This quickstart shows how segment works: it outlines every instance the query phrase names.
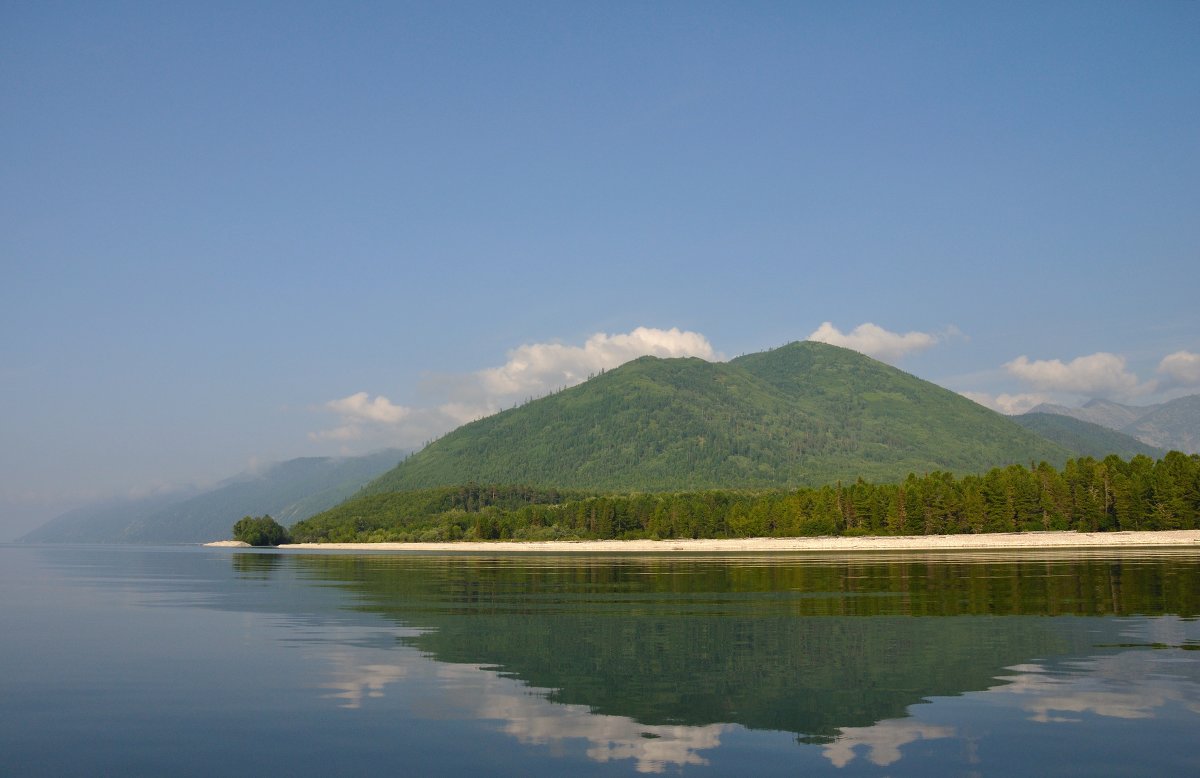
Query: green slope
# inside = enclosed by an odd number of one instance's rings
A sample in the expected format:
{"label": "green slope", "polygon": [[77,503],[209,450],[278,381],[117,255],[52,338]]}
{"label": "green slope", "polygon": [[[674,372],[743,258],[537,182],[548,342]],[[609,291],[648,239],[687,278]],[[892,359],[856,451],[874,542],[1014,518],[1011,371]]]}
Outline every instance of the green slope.
{"label": "green slope", "polygon": [[1014,422],[1066,448],[1079,456],[1090,456],[1100,460],[1112,453],[1126,460],[1139,454],[1158,459],[1166,454],[1166,450],[1150,446],[1131,436],[1094,423],[1059,414],[1030,412],[1022,415],[1011,417]]}
{"label": "green slope", "polygon": [[805,342],[719,364],[696,359],[640,358],[578,386],[461,427],[412,456],[365,488],[369,494],[467,483],[518,483],[561,488],[619,491],[815,485],[839,479],[898,480],[915,471],[981,472],[996,465],[1045,460],[1061,465],[1069,452],[963,397],[857,353],[824,344]]}

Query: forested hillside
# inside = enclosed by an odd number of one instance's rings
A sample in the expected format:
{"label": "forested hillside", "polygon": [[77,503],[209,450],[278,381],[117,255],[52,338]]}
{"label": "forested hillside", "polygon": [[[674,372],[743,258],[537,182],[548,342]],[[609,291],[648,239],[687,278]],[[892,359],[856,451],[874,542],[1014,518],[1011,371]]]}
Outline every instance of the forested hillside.
{"label": "forested hillside", "polygon": [[899,483],[874,484],[861,480],[818,487],[758,492],[715,490],[694,492],[580,496],[520,487],[486,487],[475,485],[410,493],[364,495],[292,527],[296,542],[362,542],[473,539],[637,538],[946,534],[1052,530],[1102,531],[1200,528],[1200,456],[1171,452],[1157,462],[1146,457],[1069,460],[1061,470],[1044,463],[1032,468],[1014,465],[960,478],[945,472],[911,476]]}
{"label": "forested hillside", "polygon": [[803,342],[719,364],[693,359],[640,358],[572,388],[464,426],[426,447],[366,488],[372,492],[391,492],[467,483],[526,483],[541,487],[610,491],[780,487],[822,484],[840,479],[899,480],[911,472],[947,471],[966,474],[1016,462],[1064,462],[1072,453],[968,399],[852,351],[819,343]]}

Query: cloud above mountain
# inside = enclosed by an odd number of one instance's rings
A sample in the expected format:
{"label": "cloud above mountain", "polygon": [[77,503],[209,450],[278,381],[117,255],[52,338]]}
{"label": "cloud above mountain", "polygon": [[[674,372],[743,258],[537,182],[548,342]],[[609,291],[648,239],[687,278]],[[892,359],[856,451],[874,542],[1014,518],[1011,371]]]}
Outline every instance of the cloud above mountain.
{"label": "cloud above mountain", "polygon": [[314,439],[355,440],[362,438],[368,429],[374,427],[395,427],[413,415],[413,409],[393,404],[386,396],[378,395],[372,399],[367,392],[359,392],[343,398],[326,402],[323,408],[338,415],[341,422],[337,427],[311,434]]}
{"label": "cloud above mountain", "polygon": [[1161,400],[1179,396],[1200,388],[1200,355],[1183,349],[1162,357],[1156,368],[1156,377],[1143,380],[1129,365],[1124,355],[1107,352],[1098,352],[1064,361],[1060,359],[1033,359],[1022,355],[1004,364],[997,375],[985,374],[991,383],[1001,376],[1010,382],[1014,380],[1025,390],[995,393],[980,391],[960,391],[965,397],[1005,414],[1025,413],[1041,403],[1077,403],[1083,398],[1100,398],[1124,402],[1146,402],[1154,396]]}
{"label": "cloud above mountain", "polygon": [[639,357],[649,355],[665,358],[696,357],[710,361],[722,359],[707,338],[699,333],[672,328],[668,330],[639,327],[628,333],[616,334],[597,333],[589,337],[582,346],[554,343],[527,344],[511,350],[504,365],[479,371],[475,376],[489,397],[514,397],[524,395],[539,395],[556,388],[576,385],[599,371],[613,368]]}
{"label": "cloud above mountain", "polygon": [[[860,324],[849,332],[843,332],[826,320],[806,340],[838,346],[854,350],[885,362],[894,362],[906,356],[923,351],[937,344],[944,336],[924,332],[912,331],[905,333],[892,332],[870,322]],[[950,330],[956,334],[958,330]]]}
{"label": "cloud above mountain", "polygon": [[1090,355],[1078,357],[1066,363],[1059,359],[1031,360],[1023,355],[1005,364],[1004,368],[1009,374],[1037,390],[1052,392],[1059,392],[1115,399],[1130,399],[1154,392],[1157,385],[1155,381],[1143,382],[1128,368],[1124,357],[1106,352],[1098,352]]}
{"label": "cloud above mountain", "polygon": [[1157,372],[1164,376],[1164,382],[1177,387],[1200,387],[1200,354],[1181,350],[1164,357],[1157,368]]}
{"label": "cloud above mountain", "polygon": [[357,441],[379,445],[416,446],[470,421],[485,417],[522,401],[581,383],[592,375],[646,355],[665,358],[694,357],[716,362],[724,358],[703,334],[676,328],[665,329],[638,327],[626,333],[594,333],[580,345],[551,342],[524,344],[509,351],[505,363],[466,374],[426,376],[419,391],[429,400],[417,408],[394,404],[386,397],[362,391],[324,403],[318,410],[338,416],[337,426],[309,434],[315,440]]}

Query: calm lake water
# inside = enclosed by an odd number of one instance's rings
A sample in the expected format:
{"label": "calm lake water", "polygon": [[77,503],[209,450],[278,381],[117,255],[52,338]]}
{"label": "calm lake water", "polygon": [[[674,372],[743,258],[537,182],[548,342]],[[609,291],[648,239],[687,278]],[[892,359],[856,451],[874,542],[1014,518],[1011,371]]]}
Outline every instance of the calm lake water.
{"label": "calm lake water", "polygon": [[166,548],[0,546],[0,773],[7,775],[247,775],[272,774],[529,775],[645,773],[740,775],[1200,775],[1200,556],[1195,551],[1025,552],[1018,558],[982,555],[540,556],[325,554]]}

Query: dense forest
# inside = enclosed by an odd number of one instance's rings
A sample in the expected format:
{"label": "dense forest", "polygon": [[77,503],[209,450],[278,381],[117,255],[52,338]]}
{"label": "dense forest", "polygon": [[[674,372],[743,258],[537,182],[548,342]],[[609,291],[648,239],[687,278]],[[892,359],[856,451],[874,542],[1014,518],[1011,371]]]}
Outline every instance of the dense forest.
{"label": "dense forest", "polygon": [[1144,456],[1071,459],[1061,470],[1045,463],[1028,468],[1020,465],[992,469],[984,475],[959,477],[940,471],[894,483],[840,482],[822,487],[764,491],[713,490],[675,493],[593,494],[518,486],[465,486],[363,495],[292,527],[295,542],[336,542],[431,541],[465,539],[569,539],[948,534],[1055,530],[1097,531],[1200,529],[1200,456],[1171,452],[1157,461]]}

